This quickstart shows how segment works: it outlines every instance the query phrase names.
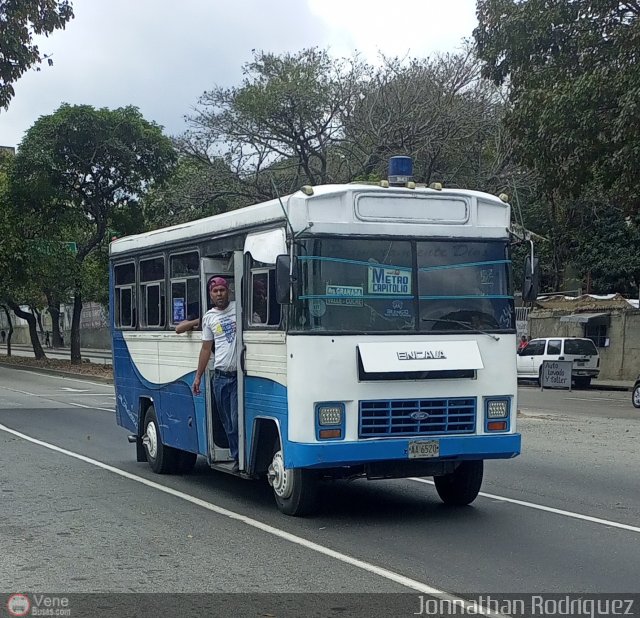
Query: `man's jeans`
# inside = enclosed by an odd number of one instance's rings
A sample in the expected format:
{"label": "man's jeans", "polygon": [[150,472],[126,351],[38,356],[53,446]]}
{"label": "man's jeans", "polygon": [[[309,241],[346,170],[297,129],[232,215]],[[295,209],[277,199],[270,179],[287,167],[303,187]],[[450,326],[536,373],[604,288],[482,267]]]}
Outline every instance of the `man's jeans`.
{"label": "man's jeans", "polygon": [[228,376],[214,371],[214,377],[212,381],[212,388],[218,413],[228,439],[231,456],[234,460],[238,461],[238,410],[237,376]]}

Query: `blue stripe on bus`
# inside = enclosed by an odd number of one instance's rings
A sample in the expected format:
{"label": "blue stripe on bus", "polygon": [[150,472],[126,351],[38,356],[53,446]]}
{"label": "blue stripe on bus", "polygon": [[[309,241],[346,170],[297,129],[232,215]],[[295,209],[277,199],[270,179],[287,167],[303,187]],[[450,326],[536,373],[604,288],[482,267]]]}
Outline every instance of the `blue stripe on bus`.
{"label": "blue stripe on bus", "polygon": [[195,372],[190,372],[174,382],[163,384],[153,384],[142,376],[133,361],[121,332],[115,331],[113,341],[113,356],[114,382],[116,386],[116,416],[118,424],[135,434],[139,435],[140,398],[153,399],[163,444],[203,455],[207,455],[207,440],[204,392],[208,385],[203,385],[203,393],[197,397],[192,396],[191,387]]}
{"label": "blue stripe on bus", "polygon": [[[356,442],[331,442],[315,444],[287,442],[285,453],[285,465],[289,467],[328,468],[338,466],[355,465],[378,461],[408,460],[408,445],[409,439],[397,439],[363,440]],[[440,447],[440,456],[427,461],[453,460],[505,459],[517,456],[521,448],[521,434],[498,435],[434,437],[428,439],[438,439]]]}
{"label": "blue stripe on bus", "polygon": [[245,404],[245,443],[249,450],[246,457],[250,457],[256,420],[262,418],[275,419],[279,422],[282,438],[286,448],[288,429],[288,395],[286,387],[269,379],[258,377],[246,376],[244,382]]}
{"label": "blue stripe on bus", "polygon": [[424,267],[418,269],[419,272],[427,272],[443,270],[463,268],[470,267],[490,265],[506,264],[510,264],[512,260],[495,260],[491,261],[475,262],[443,265]]}
{"label": "blue stripe on bus", "polygon": [[383,268],[389,270],[408,271],[408,272],[412,271],[412,267],[408,266],[399,266],[374,262],[353,260],[349,259],[314,256],[298,256],[298,261],[311,261],[334,262],[368,267]]}
{"label": "blue stripe on bus", "polygon": [[512,299],[515,297],[508,295],[492,295],[478,294],[476,295],[460,295],[438,296],[419,296],[419,300],[448,300],[471,299]]}

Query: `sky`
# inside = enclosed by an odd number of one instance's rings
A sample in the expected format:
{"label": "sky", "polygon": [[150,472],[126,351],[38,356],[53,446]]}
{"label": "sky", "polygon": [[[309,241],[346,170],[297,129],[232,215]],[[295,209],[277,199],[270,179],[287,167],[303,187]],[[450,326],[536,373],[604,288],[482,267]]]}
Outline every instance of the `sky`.
{"label": "sky", "polygon": [[351,56],[356,50],[373,63],[380,54],[421,57],[458,50],[476,25],[474,0],[280,0],[73,0],[75,17],[65,28],[37,41],[42,53],[52,54],[54,65],[50,67],[43,63],[40,71],[29,70],[14,85],[16,93],[7,110],[0,110],[0,146],[18,146],[25,132],[41,116],[53,113],[63,102],[113,108],[129,105],[138,106],[145,118],[161,124],[168,135],[180,135],[186,128],[184,116],[192,113],[201,94],[216,85],[233,86],[241,82],[243,64],[252,59],[252,49],[277,53],[292,52],[315,46],[329,49],[335,56]]}

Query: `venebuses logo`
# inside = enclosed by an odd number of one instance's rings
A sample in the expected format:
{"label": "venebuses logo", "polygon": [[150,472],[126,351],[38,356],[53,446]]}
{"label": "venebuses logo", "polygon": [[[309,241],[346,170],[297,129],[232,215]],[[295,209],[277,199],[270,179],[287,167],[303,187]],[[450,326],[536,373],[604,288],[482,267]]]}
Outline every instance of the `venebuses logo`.
{"label": "venebuses logo", "polygon": [[18,617],[26,616],[29,612],[31,608],[31,603],[29,598],[23,594],[12,594],[7,601],[7,609],[10,615]]}

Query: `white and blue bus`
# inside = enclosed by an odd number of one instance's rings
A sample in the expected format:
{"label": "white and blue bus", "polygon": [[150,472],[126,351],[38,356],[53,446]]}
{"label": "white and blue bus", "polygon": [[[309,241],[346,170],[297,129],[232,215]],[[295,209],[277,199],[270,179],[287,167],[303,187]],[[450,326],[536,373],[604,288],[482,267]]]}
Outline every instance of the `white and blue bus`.
{"label": "white and blue bus", "polygon": [[295,516],[313,511],[319,481],[342,478],[378,479],[431,476],[443,502],[459,506],[473,502],[481,487],[484,460],[512,458],[520,453],[521,437],[516,431],[516,331],[510,255],[510,207],[503,199],[477,191],[420,187],[397,176],[394,183],[311,186],[285,197],[192,222],[116,240],[110,246],[110,306],[117,421],[136,445],[138,461],[148,461],[156,473],[179,473],[191,470],[200,454],[212,468],[229,471],[229,448],[206,377],[202,394],[194,396],[191,389],[201,345],[200,331],[176,334],[176,323],[202,316],[209,306],[207,283],[213,275],[228,278],[237,306],[239,477],[268,479],[280,511]]}

